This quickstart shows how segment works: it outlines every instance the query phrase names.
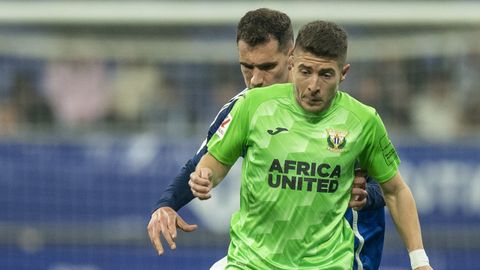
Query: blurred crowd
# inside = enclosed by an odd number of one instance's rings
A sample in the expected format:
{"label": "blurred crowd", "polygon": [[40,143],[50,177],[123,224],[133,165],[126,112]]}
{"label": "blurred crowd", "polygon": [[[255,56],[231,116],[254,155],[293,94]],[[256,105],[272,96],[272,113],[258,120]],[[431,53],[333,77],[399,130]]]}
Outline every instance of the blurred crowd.
{"label": "blurred crowd", "polygon": [[[40,133],[49,134],[61,132],[106,132],[131,133],[153,131],[161,135],[176,137],[203,136],[209,124],[221,106],[244,87],[238,63],[163,63],[143,61],[129,61],[119,62],[85,58],[69,60],[48,60],[20,59],[0,56],[0,136],[13,136],[22,133]],[[480,65],[480,54],[468,53],[461,57],[352,62],[352,68],[342,88],[363,102],[377,109],[394,136],[415,138],[428,142],[457,142],[480,136],[480,80],[477,75]]]}
{"label": "blurred crowd", "polygon": [[462,143],[468,141],[478,141],[480,133],[480,80],[477,74],[480,69],[480,54],[469,53],[462,57],[413,59],[398,61],[384,61],[380,63],[359,63],[358,66],[352,65],[351,77],[346,81],[347,88],[351,94],[363,102],[376,108],[394,135],[418,139],[427,143],[446,142]]}
{"label": "blurred crowd", "polygon": [[47,61],[10,59],[0,57],[0,68],[2,75],[0,83],[0,136],[14,136],[20,133],[40,133],[65,132],[78,134],[95,131],[135,133],[151,130],[168,135],[186,137],[207,129],[206,123],[214,117],[217,109],[238,91],[243,90],[243,83],[237,69],[237,65],[223,64],[172,64],[152,63],[139,61],[125,62],[112,62],[95,59],[83,59]]}

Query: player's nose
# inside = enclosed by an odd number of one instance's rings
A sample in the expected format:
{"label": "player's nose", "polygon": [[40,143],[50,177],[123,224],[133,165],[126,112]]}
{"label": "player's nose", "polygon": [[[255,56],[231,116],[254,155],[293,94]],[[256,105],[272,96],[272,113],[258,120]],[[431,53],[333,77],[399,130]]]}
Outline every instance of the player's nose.
{"label": "player's nose", "polygon": [[264,83],[263,72],[257,69],[254,69],[252,79],[251,77],[250,84],[250,88],[262,87]]}
{"label": "player's nose", "polygon": [[315,93],[320,91],[320,81],[317,76],[312,76],[308,85],[308,90]]}

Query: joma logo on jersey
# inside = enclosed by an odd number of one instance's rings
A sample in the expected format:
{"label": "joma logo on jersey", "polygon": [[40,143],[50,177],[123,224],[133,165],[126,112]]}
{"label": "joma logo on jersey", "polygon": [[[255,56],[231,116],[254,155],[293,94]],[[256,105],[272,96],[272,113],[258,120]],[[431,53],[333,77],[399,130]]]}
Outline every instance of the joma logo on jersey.
{"label": "joma logo on jersey", "polygon": [[288,131],[288,129],[286,128],[281,127],[277,127],[275,131],[269,129],[268,131],[267,129],[267,133],[271,135],[272,135],[272,136],[284,131]]}
{"label": "joma logo on jersey", "polygon": [[328,136],[327,137],[328,149],[335,152],[341,152],[345,146],[347,142],[345,138],[348,134],[348,132],[346,131],[338,131],[331,129],[327,129],[326,131]]}
{"label": "joma logo on jersey", "polygon": [[[327,163],[322,163],[318,164],[314,162],[310,163],[306,162],[290,160],[285,160],[283,166],[278,159],[274,159],[269,170],[268,179],[268,185],[273,188],[313,191],[324,193],[334,193],[338,188],[339,183],[338,180],[341,174],[341,169],[340,165],[333,166]],[[297,175],[290,175],[293,173]]]}

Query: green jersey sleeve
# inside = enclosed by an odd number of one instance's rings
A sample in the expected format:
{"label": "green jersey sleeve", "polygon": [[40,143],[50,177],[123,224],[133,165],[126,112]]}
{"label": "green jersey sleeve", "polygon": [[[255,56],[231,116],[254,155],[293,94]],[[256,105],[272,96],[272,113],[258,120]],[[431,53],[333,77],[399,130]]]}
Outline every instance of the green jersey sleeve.
{"label": "green jersey sleeve", "polygon": [[233,165],[241,154],[244,148],[246,139],[248,135],[249,125],[249,114],[247,106],[247,101],[245,97],[240,97],[236,102],[232,109],[210,140],[207,145],[209,153],[222,163],[228,165]]}
{"label": "green jersey sleeve", "polygon": [[379,115],[375,111],[375,115],[368,120],[366,124],[367,126],[368,142],[364,150],[360,155],[360,161],[363,168],[367,168],[369,174],[380,183],[390,180],[397,172],[400,160],[394,147],[389,138],[385,127]]}

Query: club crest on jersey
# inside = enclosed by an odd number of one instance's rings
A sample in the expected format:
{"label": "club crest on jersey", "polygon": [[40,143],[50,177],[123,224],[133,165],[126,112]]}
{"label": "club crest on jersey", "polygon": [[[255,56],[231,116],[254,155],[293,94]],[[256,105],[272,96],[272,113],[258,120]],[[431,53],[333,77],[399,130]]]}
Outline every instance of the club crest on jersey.
{"label": "club crest on jersey", "polygon": [[347,142],[345,138],[349,132],[345,131],[339,131],[331,129],[326,129],[328,135],[327,137],[328,149],[334,152],[341,152],[345,146],[346,142]]}
{"label": "club crest on jersey", "polygon": [[232,120],[232,118],[231,114],[228,114],[226,118],[224,119],[219,127],[216,132],[220,139],[224,139],[223,138]]}

